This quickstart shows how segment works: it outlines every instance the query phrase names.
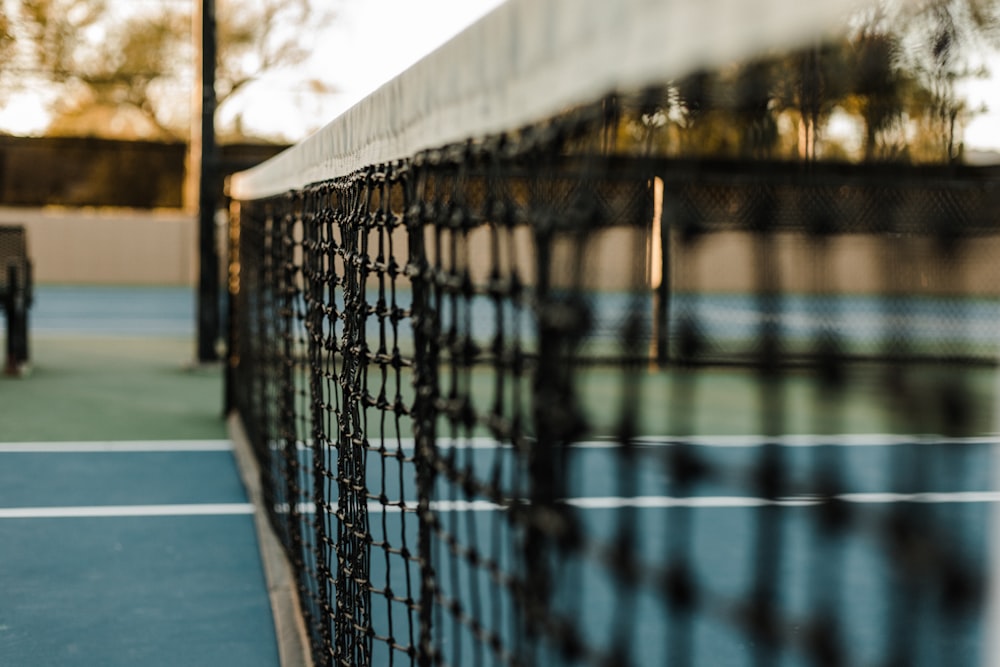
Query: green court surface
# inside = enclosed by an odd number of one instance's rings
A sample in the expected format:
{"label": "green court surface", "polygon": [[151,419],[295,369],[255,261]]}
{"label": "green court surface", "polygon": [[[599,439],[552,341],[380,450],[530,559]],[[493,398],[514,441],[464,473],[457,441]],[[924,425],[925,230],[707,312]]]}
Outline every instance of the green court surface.
{"label": "green court surface", "polygon": [[226,435],[221,413],[222,395],[221,371],[219,366],[202,368],[192,366],[194,343],[185,338],[74,336],[62,334],[57,336],[36,336],[32,345],[32,366],[28,377],[17,379],[0,376],[0,408],[4,417],[0,431],[1,441],[76,441],[99,440],[221,438]]}
{"label": "green court surface", "polygon": [[[587,437],[616,435],[626,403],[637,419],[638,435],[661,436],[665,435],[838,434],[896,433],[971,436],[995,433],[996,368],[985,364],[954,368],[931,363],[914,364],[902,371],[907,392],[893,391],[887,367],[876,363],[848,365],[839,388],[831,389],[819,379],[815,369],[788,368],[767,379],[753,368],[709,367],[686,370],[674,367],[663,370],[646,367],[628,369],[582,364],[573,373],[575,410],[583,420]],[[499,400],[496,371],[483,367],[451,373],[446,367],[439,372],[439,391],[447,397],[453,389],[468,394],[476,414],[487,415]],[[529,374],[516,378],[507,373],[500,386],[499,401],[508,416],[519,411],[527,428],[532,424],[532,380]],[[412,437],[412,423],[407,417],[397,420],[374,405],[362,408],[368,437]],[[391,399],[398,393],[405,404],[413,403],[413,375],[403,370],[398,377],[388,372],[384,392]],[[489,428],[480,423],[467,433],[463,424],[453,435],[444,413],[438,415],[438,435],[490,436]],[[307,403],[310,390],[303,366],[293,380],[298,401]],[[368,391],[375,396],[383,391],[380,374],[372,369],[367,378]],[[948,410],[956,407],[965,412],[958,431],[950,431]],[[323,386],[330,404],[329,393],[341,390],[335,383]],[[300,425],[300,437],[310,437],[305,422]],[[309,414],[308,405],[299,405],[300,414]]]}
{"label": "green court surface", "polygon": [[[620,416],[631,396],[637,396],[636,409],[642,435],[683,434],[721,435],[831,433],[941,433],[965,436],[993,433],[996,368],[985,366],[950,368],[929,364],[916,364],[903,370],[906,392],[892,391],[885,365],[859,364],[845,368],[841,385],[834,390],[819,380],[815,369],[788,369],[767,379],[754,369],[715,368],[671,371],[664,373],[641,370],[630,373],[600,368],[580,369],[578,401],[586,418],[598,434],[614,434],[616,415]],[[966,412],[958,432],[950,432],[948,410],[955,406]]]}

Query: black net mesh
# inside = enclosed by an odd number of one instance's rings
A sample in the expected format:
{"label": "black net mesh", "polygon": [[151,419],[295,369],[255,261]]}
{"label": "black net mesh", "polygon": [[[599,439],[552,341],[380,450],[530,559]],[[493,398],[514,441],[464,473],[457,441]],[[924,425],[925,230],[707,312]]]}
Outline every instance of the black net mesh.
{"label": "black net mesh", "polygon": [[236,301],[230,383],[235,402],[260,461],[271,519],[293,563],[314,659],[320,665],[984,665],[989,602],[990,440],[998,304],[995,253],[1000,193],[995,171],[965,167],[830,163],[759,157],[681,159],[662,149],[650,117],[678,93],[672,89],[607,100],[537,126],[383,164],[278,197],[239,203],[233,226]]}

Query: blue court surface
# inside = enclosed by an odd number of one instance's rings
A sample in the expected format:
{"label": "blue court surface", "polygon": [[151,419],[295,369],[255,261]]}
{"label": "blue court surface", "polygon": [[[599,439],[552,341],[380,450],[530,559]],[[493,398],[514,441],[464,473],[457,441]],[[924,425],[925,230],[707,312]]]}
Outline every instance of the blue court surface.
{"label": "blue court surface", "polygon": [[[597,647],[623,643],[632,653],[632,664],[661,665],[669,653],[664,598],[655,581],[644,581],[624,594],[607,562],[618,539],[632,539],[642,571],[653,572],[680,549],[689,561],[706,608],[692,624],[690,666],[739,667],[754,665],[755,649],[732,618],[757,583],[754,559],[761,517],[779,515],[779,561],[773,583],[785,617],[808,619],[820,600],[830,600],[843,638],[846,665],[882,665],[905,644],[914,667],[994,667],[987,628],[998,607],[994,581],[1000,483],[996,474],[1000,440],[994,436],[947,438],[873,433],[825,438],[786,435],[770,439],[779,450],[789,487],[777,502],[759,499],[751,480],[764,438],[757,436],[697,436],[683,439],[713,473],[681,487],[671,475],[668,438],[638,440],[632,467],[624,466],[614,444],[597,440],[566,449],[565,501],[594,551],[540,564],[551,572],[554,611],[579,620],[578,631]],[[252,513],[225,440],[0,444],[0,665],[277,665],[277,646]],[[512,646],[523,632],[510,590],[493,595],[496,574],[523,569],[523,554],[503,508],[440,475],[431,500],[440,522],[432,547],[441,598],[453,606],[434,619],[433,638],[453,664],[497,664],[467,623],[457,621],[451,609],[477,617],[481,630]],[[381,504],[379,496],[414,509],[417,497],[412,439],[385,437],[386,456],[372,448],[365,455],[371,549],[371,617],[375,634],[415,646],[415,612],[400,600],[407,591],[420,592],[418,563],[401,560],[398,550],[418,548],[416,514]],[[85,288],[44,286],[32,312],[32,333],[44,337],[192,337],[194,296],[187,288]],[[886,539],[887,522],[902,509],[928,532],[981,593],[973,606],[957,614],[941,610],[940,581],[908,582]],[[523,497],[523,460],[486,438],[438,442],[451,467],[479,480],[495,480],[508,498]],[[837,471],[841,498],[857,519],[835,540],[820,530],[815,472],[828,464]],[[53,359],[38,354],[35,384],[58,370]],[[775,664],[790,667],[812,664],[800,651],[790,650]],[[301,484],[312,484],[311,449],[302,445]],[[374,642],[373,665],[389,664],[390,652],[384,642]],[[300,498],[303,523],[312,523],[314,509],[308,496]],[[336,452],[322,452],[328,466],[336,469]],[[328,484],[329,502],[336,504],[337,484]],[[713,408],[714,427],[729,417]],[[179,412],[169,417],[175,428],[186,418]],[[71,429],[96,426],[75,419]],[[397,651],[395,664],[409,664]]]}
{"label": "blue court surface", "polygon": [[[995,517],[1000,497],[996,477],[997,437],[952,438],[875,434],[824,437],[787,435],[769,440],[783,462],[788,491],[776,500],[761,499],[753,490],[752,475],[765,438],[749,436],[704,436],[685,439],[688,449],[713,473],[681,489],[671,477],[667,452],[673,446],[669,438],[640,438],[629,473],[614,443],[597,441],[574,444],[566,452],[566,503],[590,546],[585,553],[571,551],[539,563],[551,576],[553,613],[571,619],[590,646],[628,646],[632,664],[661,665],[670,662],[669,611],[656,581],[643,579],[629,589],[611,564],[616,544],[627,539],[638,554],[636,572],[655,572],[680,552],[690,562],[701,605],[690,627],[689,666],[740,667],[762,663],[739,611],[759,584],[760,523],[765,516],[777,524],[770,584],[788,628],[781,657],[763,664],[799,667],[814,664],[806,652],[809,625],[819,607],[831,614],[842,640],[844,665],[883,665],[902,654],[907,665],[984,667],[992,664],[987,627],[998,602],[993,590]],[[466,495],[459,483],[440,475],[431,504],[438,517],[432,549],[441,609],[434,617],[433,635],[449,664],[502,664],[483,638],[492,636],[505,646],[516,645],[525,630],[518,625],[517,601],[509,588],[498,589],[497,582],[524,569],[523,539],[505,518],[507,509],[486,498]],[[376,635],[412,645],[415,612],[404,603],[408,593],[419,591],[419,565],[398,556],[419,544],[412,439],[387,439],[366,452],[366,486],[371,543],[371,616]],[[934,569],[924,578],[911,578],[888,533],[893,519],[903,516],[917,524],[940,560],[956,568],[975,590],[965,606],[947,606],[941,594],[955,570]],[[494,480],[510,495],[517,494],[519,470],[513,449],[474,439],[438,442],[439,453],[454,468],[475,479]],[[840,474],[840,498],[852,518],[844,529],[826,532],[815,486],[817,468],[832,465]],[[312,477],[310,448],[300,443],[301,483],[308,486]],[[373,664],[388,664],[392,652],[385,642],[373,642]],[[317,508],[307,499],[299,505],[305,535]],[[336,506],[336,484],[328,484],[331,513]],[[333,452],[324,453],[328,465],[335,465]],[[476,627],[461,619],[467,614],[476,619]]]}
{"label": "blue court surface", "polygon": [[235,468],[230,445],[227,441],[0,443],[0,664],[18,666],[204,665],[276,666],[277,652],[268,594],[262,571],[252,513]]}
{"label": "blue court surface", "polygon": [[107,335],[136,337],[153,336],[192,337],[195,331],[195,291],[189,287],[149,286],[136,287],[122,286],[76,286],[40,285],[35,288],[35,303],[29,315],[32,335],[56,335]]}

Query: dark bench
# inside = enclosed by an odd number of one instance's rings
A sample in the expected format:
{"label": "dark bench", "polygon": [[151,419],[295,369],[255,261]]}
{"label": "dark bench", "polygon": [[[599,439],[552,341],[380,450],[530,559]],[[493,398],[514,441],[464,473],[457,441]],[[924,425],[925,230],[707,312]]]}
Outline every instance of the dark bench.
{"label": "dark bench", "polygon": [[33,300],[32,266],[27,251],[27,244],[25,228],[19,225],[0,225],[0,306],[5,312],[7,325],[5,374],[18,375],[29,360],[28,341],[28,312]]}

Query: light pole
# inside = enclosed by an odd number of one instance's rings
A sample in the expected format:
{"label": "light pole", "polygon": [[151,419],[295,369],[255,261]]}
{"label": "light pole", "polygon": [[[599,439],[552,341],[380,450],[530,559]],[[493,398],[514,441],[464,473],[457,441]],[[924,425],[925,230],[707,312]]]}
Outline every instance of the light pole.
{"label": "light pole", "polygon": [[199,147],[198,210],[199,268],[197,299],[197,358],[199,362],[213,362],[218,360],[216,345],[219,338],[219,257],[215,226],[215,214],[218,207],[219,163],[215,138],[215,113],[217,104],[215,91],[216,39],[215,0],[196,0],[195,34],[201,36],[196,41],[200,67],[200,123],[192,124],[200,127],[200,132],[192,132],[192,152]]}

